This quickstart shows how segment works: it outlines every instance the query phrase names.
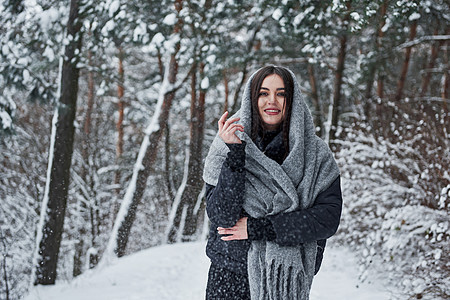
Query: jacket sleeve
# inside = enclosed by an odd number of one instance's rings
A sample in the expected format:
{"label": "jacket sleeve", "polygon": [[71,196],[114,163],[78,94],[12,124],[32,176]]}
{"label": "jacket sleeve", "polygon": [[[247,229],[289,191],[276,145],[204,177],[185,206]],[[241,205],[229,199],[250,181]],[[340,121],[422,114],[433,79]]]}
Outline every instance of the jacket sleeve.
{"label": "jacket sleeve", "polygon": [[243,140],[242,144],[227,144],[230,150],[222,166],[221,172],[219,176],[217,186],[206,184],[206,211],[211,222],[220,227],[229,228],[234,226],[241,216],[242,216],[245,186],[245,173],[244,169],[245,163],[245,143]]}
{"label": "jacket sleeve", "polygon": [[273,241],[282,246],[295,246],[303,243],[308,242],[326,239],[332,236],[337,230],[340,220],[342,205],[342,198],[340,184],[340,176],[327,189],[318,195],[312,207],[307,209],[269,216],[265,218],[258,219],[248,218],[248,234],[250,240],[264,239]]}

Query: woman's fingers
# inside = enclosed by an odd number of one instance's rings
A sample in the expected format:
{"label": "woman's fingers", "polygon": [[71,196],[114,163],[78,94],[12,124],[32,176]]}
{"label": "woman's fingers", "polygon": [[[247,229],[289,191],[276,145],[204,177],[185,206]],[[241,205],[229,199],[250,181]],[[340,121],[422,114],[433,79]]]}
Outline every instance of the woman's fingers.
{"label": "woman's fingers", "polygon": [[218,121],[219,131],[226,130],[227,127],[231,124],[239,120],[241,119],[238,117],[233,118],[226,120],[226,118],[228,115],[228,111],[226,111],[220,118]]}
{"label": "woman's fingers", "polygon": [[219,129],[219,132],[223,132],[228,130],[235,125],[243,125],[234,123],[240,120],[240,118],[233,118],[224,122],[221,129]]}
{"label": "woman's fingers", "polygon": [[241,119],[238,117],[234,117],[236,118],[227,119],[229,120],[225,121],[224,126],[225,127],[223,128],[228,127],[235,122],[239,121]]}
{"label": "woman's fingers", "polygon": [[243,132],[244,128],[242,124],[236,124],[235,122],[239,121],[240,119],[241,118],[237,117],[226,120],[227,115],[228,117],[228,112],[225,112],[221,117],[218,122],[219,128],[219,135],[225,143],[241,143],[241,140],[237,137],[236,132],[238,130]]}
{"label": "woman's fingers", "polygon": [[247,239],[247,235],[246,237],[243,232],[239,231],[233,231],[235,232],[228,234],[230,235],[223,236],[222,235],[221,240],[227,241],[238,240]]}
{"label": "woman's fingers", "polygon": [[247,226],[247,217],[246,217],[239,219],[235,226],[228,228],[218,227],[217,229],[219,234],[222,235],[227,235],[220,238],[225,241],[237,240],[248,239]]}
{"label": "woman's fingers", "polygon": [[233,133],[237,130],[243,131],[243,125],[239,124],[232,124],[225,129],[223,130],[226,132]]}
{"label": "woman's fingers", "polygon": [[228,111],[221,116],[221,117],[218,122],[219,127],[219,131],[226,128],[227,127],[231,124],[241,119],[238,117],[233,118],[226,120],[226,118],[228,115]]}
{"label": "woman's fingers", "polygon": [[226,241],[238,240],[241,238],[236,237],[233,235],[229,236],[227,236],[221,237],[221,240]]}
{"label": "woman's fingers", "polygon": [[227,241],[239,239],[240,235],[240,233],[238,229],[234,227],[230,228],[218,228],[218,233],[223,236],[220,238],[225,241]]}
{"label": "woman's fingers", "polygon": [[222,235],[227,234],[232,234],[237,231],[237,228],[234,227],[230,228],[225,228],[219,227],[218,229],[218,233]]}
{"label": "woman's fingers", "polygon": [[218,122],[219,127],[219,131],[221,131],[224,125],[226,118],[228,114],[228,111],[226,111],[221,117]]}
{"label": "woman's fingers", "polygon": [[220,238],[225,241],[229,241],[238,239],[238,236],[234,235],[239,232],[238,231],[236,227],[235,225],[234,227],[230,228],[225,228],[219,227],[218,229],[218,233],[221,235],[225,235]]}

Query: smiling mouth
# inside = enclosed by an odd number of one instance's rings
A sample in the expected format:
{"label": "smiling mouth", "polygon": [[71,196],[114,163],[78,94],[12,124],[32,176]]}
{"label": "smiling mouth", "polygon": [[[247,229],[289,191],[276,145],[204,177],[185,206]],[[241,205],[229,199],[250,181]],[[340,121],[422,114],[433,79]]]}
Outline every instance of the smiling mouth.
{"label": "smiling mouth", "polygon": [[265,113],[269,115],[275,115],[280,113],[281,111],[282,110],[274,109],[267,109],[263,111],[265,112]]}

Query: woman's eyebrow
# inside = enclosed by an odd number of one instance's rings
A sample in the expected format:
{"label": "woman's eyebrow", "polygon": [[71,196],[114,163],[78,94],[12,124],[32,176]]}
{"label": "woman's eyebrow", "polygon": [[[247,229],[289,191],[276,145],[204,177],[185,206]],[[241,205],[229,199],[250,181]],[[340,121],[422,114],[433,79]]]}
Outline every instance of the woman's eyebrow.
{"label": "woman's eyebrow", "polygon": [[[260,89],[265,90],[269,90],[269,89],[265,87],[261,87]],[[285,90],[285,88],[283,87],[282,88],[278,88],[275,90]]]}

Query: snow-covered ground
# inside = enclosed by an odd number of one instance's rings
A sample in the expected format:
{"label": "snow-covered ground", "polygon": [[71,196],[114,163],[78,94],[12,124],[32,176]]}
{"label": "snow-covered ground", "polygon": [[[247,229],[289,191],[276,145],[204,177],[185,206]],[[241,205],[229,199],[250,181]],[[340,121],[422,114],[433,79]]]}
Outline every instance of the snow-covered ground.
{"label": "snow-covered ground", "polygon": [[[155,247],[114,261],[110,266],[87,272],[69,283],[65,282],[59,282],[54,286],[35,287],[25,299],[30,300],[125,300],[139,300],[143,299],[168,300],[195,300],[204,299],[209,261],[205,254],[205,242],[196,242]],[[339,299],[372,300],[379,300],[390,299],[390,294],[381,280],[376,280],[369,284],[359,282],[356,262],[353,254],[344,249],[332,247],[327,247],[322,267],[319,274],[315,277],[311,293],[311,300]]]}

